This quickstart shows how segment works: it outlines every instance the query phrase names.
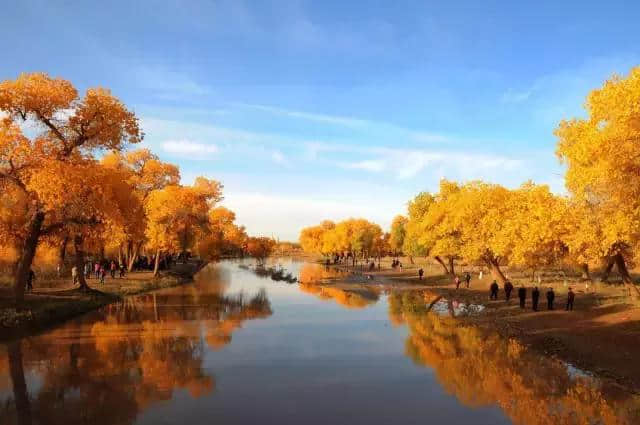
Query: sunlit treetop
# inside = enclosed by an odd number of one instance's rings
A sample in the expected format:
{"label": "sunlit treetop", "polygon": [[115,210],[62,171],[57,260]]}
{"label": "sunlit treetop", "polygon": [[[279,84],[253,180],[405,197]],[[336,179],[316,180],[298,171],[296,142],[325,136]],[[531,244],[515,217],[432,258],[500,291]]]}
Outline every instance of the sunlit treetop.
{"label": "sunlit treetop", "polygon": [[88,89],[83,98],[79,97],[77,91],[70,82],[41,73],[21,74],[17,79],[0,82],[0,110],[8,113],[11,119],[36,122],[42,131],[35,138],[44,138],[56,141],[56,149],[59,156],[68,156],[77,148],[88,150],[96,148],[120,150],[128,143],[136,143],[142,141],[143,135],[139,127],[138,118],[107,90],[100,88]]}

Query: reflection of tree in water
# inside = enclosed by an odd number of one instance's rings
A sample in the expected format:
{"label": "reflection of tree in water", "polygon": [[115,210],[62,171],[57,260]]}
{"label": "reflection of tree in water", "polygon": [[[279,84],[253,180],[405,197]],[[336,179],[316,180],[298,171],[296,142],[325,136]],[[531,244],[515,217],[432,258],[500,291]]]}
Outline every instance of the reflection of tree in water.
{"label": "reflection of tree in water", "polygon": [[571,377],[565,364],[529,352],[518,343],[461,323],[456,319],[426,313],[430,294],[418,291],[393,292],[389,298],[390,315],[395,323],[405,322],[411,331],[406,343],[406,354],[417,363],[434,369],[440,382],[447,391],[454,395],[465,405],[476,406],[498,405],[516,424],[530,425],[591,424],[640,424],[640,400],[615,386],[598,382],[586,377]]}
{"label": "reflection of tree in water", "polygon": [[318,264],[305,263],[300,269],[299,278],[299,287],[301,291],[312,294],[323,300],[332,300],[339,304],[348,308],[363,308],[376,303],[379,300],[380,292],[377,288],[373,288],[369,286],[356,285],[346,288],[342,288],[330,285],[322,285],[322,283],[340,279],[344,277],[344,273]]}
{"label": "reflection of tree in water", "polygon": [[[0,368],[9,367],[13,384],[13,398],[6,401],[0,414],[0,423],[95,424],[125,424],[134,422],[138,414],[154,402],[171,399],[175,389],[186,389],[193,398],[212,392],[215,386],[213,377],[206,374],[202,368],[206,343],[215,348],[231,342],[231,333],[247,320],[267,317],[272,314],[271,307],[264,290],[252,296],[241,294],[226,296],[217,288],[210,290],[186,286],[177,290],[128,298],[121,303],[109,306],[100,312],[41,336],[14,343],[25,357],[16,359],[16,348],[9,344],[6,356],[0,352]],[[41,386],[29,397],[21,390],[20,381],[24,382],[25,371],[38,376]],[[5,370],[0,369],[0,383],[5,382]]]}
{"label": "reflection of tree in water", "polygon": [[303,283],[301,282],[298,287],[304,292],[312,294],[323,300],[332,300],[341,305],[348,308],[363,308],[376,303],[379,299],[379,294],[374,288],[354,288],[346,289],[330,286],[324,286],[311,283]]}
{"label": "reflection of tree in water", "polygon": [[327,267],[323,265],[305,262],[300,269],[298,278],[299,282],[307,284],[315,283],[317,284],[322,283],[326,283],[333,280],[338,280],[345,277],[346,273],[331,267]]}

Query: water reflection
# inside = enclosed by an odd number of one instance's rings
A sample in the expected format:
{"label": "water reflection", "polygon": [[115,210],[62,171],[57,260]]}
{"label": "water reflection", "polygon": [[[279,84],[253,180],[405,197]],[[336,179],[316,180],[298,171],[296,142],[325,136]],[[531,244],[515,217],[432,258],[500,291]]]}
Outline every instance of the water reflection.
{"label": "water reflection", "polygon": [[428,309],[437,297],[427,291],[400,291],[389,294],[389,314],[395,324],[405,323],[408,327],[410,334],[406,342],[406,354],[416,363],[433,369],[443,387],[458,398],[463,404],[471,407],[498,405],[515,424],[527,425],[588,424],[640,424],[640,400],[617,386],[592,379],[588,376],[573,373],[564,363],[532,354],[514,340],[506,340],[493,333],[486,333],[475,327],[462,325],[454,317],[429,313]]}
{"label": "water reflection", "polygon": [[378,287],[351,284],[342,286],[328,285],[323,284],[344,279],[345,273],[332,268],[326,267],[318,264],[306,263],[300,268],[299,277],[299,289],[304,292],[314,295],[323,300],[333,300],[338,304],[348,308],[363,308],[374,304],[379,301],[380,297],[381,291]]}
{"label": "water reflection", "polygon": [[204,273],[195,284],[147,295],[132,297],[43,335],[9,343],[0,354],[0,424],[132,424],[140,412],[155,402],[172,399],[176,390],[184,390],[194,399],[215,390],[215,379],[202,368],[207,347],[217,349],[231,342],[231,335],[244,321],[267,317],[272,314],[271,306],[264,289],[249,296],[243,293],[227,294],[228,280],[211,270]]}

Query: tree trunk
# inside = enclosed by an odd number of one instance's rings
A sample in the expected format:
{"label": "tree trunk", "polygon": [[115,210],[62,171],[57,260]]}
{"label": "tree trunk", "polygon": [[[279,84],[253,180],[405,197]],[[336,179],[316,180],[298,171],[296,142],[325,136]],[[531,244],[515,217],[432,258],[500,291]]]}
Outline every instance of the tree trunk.
{"label": "tree trunk", "polygon": [[118,249],[118,264],[122,264],[123,262],[123,255],[122,244],[119,244]]}
{"label": "tree trunk", "polygon": [[629,288],[629,289],[633,289],[632,293],[636,298],[640,297],[640,289],[636,286],[631,277],[626,266],[625,258],[619,252],[614,258],[618,271],[622,278],[623,284]]}
{"label": "tree trunk", "polygon": [[142,242],[138,242],[134,247],[133,253],[132,254],[129,259],[128,266],[127,265],[128,272],[132,272],[133,270],[134,265],[137,260],[142,244]]}
{"label": "tree trunk", "polygon": [[13,341],[8,344],[8,356],[10,372],[12,382],[18,425],[31,425],[31,413],[30,402],[24,372],[21,348],[21,341]]}
{"label": "tree trunk", "polygon": [[58,251],[60,269],[63,270],[64,268],[64,263],[66,255],[66,250],[69,240],[69,236],[65,235],[59,247],[59,253]]}
{"label": "tree trunk", "polygon": [[85,261],[84,252],[82,248],[83,240],[83,236],[80,234],[76,234],[74,237],[75,261],[75,266],[77,269],[77,275],[80,288],[84,290],[89,289],[85,277],[84,269]]}
{"label": "tree trunk", "polygon": [[582,274],[581,278],[585,280],[592,281],[592,279],[590,274],[589,265],[586,263],[581,264]]}
{"label": "tree trunk", "polygon": [[454,258],[452,257],[448,257],[449,267],[449,271],[451,276],[455,276],[454,263]]}
{"label": "tree trunk", "polygon": [[434,258],[443,268],[446,275],[448,275],[450,274],[449,270],[443,260],[439,256],[435,256]]}
{"label": "tree trunk", "polygon": [[601,282],[607,282],[615,263],[615,259],[613,257],[609,258],[608,258],[606,267],[601,278]]}
{"label": "tree trunk", "polygon": [[502,285],[506,282],[506,278],[502,272],[499,266],[498,261],[494,259],[489,259],[491,260],[486,260],[486,262],[494,278]]}
{"label": "tree trunk", "polygon": [[156,250],[156,252],[154,266],[153,276],[156,277],[158,273],[160,260],[160,250]]}
{"label": "tree trunk", "polygon": [[21,306],[24,299],[24,293],[27,281],[28,280],[40,235],[42,229],[42,225],[44,221],[44,213],[37,211],[31,218],[29,223],[28,230],[15,271],[14,286],[15,301],[17,306]]}

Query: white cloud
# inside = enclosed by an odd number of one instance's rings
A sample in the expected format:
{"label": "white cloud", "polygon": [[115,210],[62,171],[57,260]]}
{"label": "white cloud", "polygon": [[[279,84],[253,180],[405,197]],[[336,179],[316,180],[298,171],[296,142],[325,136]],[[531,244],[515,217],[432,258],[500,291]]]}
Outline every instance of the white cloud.
{"label": "white cloud", "polygon": [[187,72],[172,70],[156,66],[137,66],[129,69],[129,76],[134,80],[139,87],[153,92],[155,96],[161,99],[171,100],[182,99],[185,97],[203,96],[210,95],[213,91],[211,87],[207,85],[199,83]]}
{"label": "white cloud", "polygon": [[402,205],[395,205],[395,203],[382,203],[375,200],[356,200],[348,201],[342,200],[338,201],[300,196],[289,196],[250,192],[233,192],[225,193],[224,205],[236,212],[238,223],[246,224],[248,233],[255,235],[277,236],[283,239],[296,241],[300,230],[304,227],[315,224],[326,219],[338,221],[350,217],[363,217],[387,227],[394,216],[402,209]]}
{"label": "white cloud", "polygon": [[521,91],[517,91],[512,89],[507,90],[502,96],[501,101],[504,103],[520,103],[524,102],[529,99],[536,89],[536,85],[526,90]]}
{"label": "white cloud", "polygon": [[285,156],[279,151],[273,151],[271,155],[272,160],[277,163],[282,165],[286,165],[289,163],[288,162]]}
{"label": "white cloud", "polygon": [[388,132],[397,138],[420,143],[439,143],[452,141],[452,137],[439,133],[426,131],[414,130],[395,125],[390,123],[351,117],[323,114],[293,110],[267,105],[256,104],[236,103],[237,106],[254,109],[260,111],[280,116],[323,123],[331,125],[340,126],[366,131],[386,134]]}
{"label": "white cloud", "polygon": [[383,171],[387,168],[385,160],[365,160],[361,161],[340,164],[343,168],[360,170],[364,170],[372,172],[379,172]]}
{"label": "white cloud", "polygon": [[[185,139],[179,140],[168,140],[162,143],[162,147],[165,152],[180,155],[204,155],[208,157],[218,152],[219,150],[217,146],[212,144],[206,144],[192,141]],[[192,157],[192,159],[199,159],[196,157]]]}
{"label": "white cloud", "polygon": [[285,109],[277,107],[265,105],[239,103],[236,105],[271,113],[277,115],[303,119],[337,125],[352,127],[359,127],[369,125],[372,123],[366,120],[349,117],[338,116],[305,112]]}

